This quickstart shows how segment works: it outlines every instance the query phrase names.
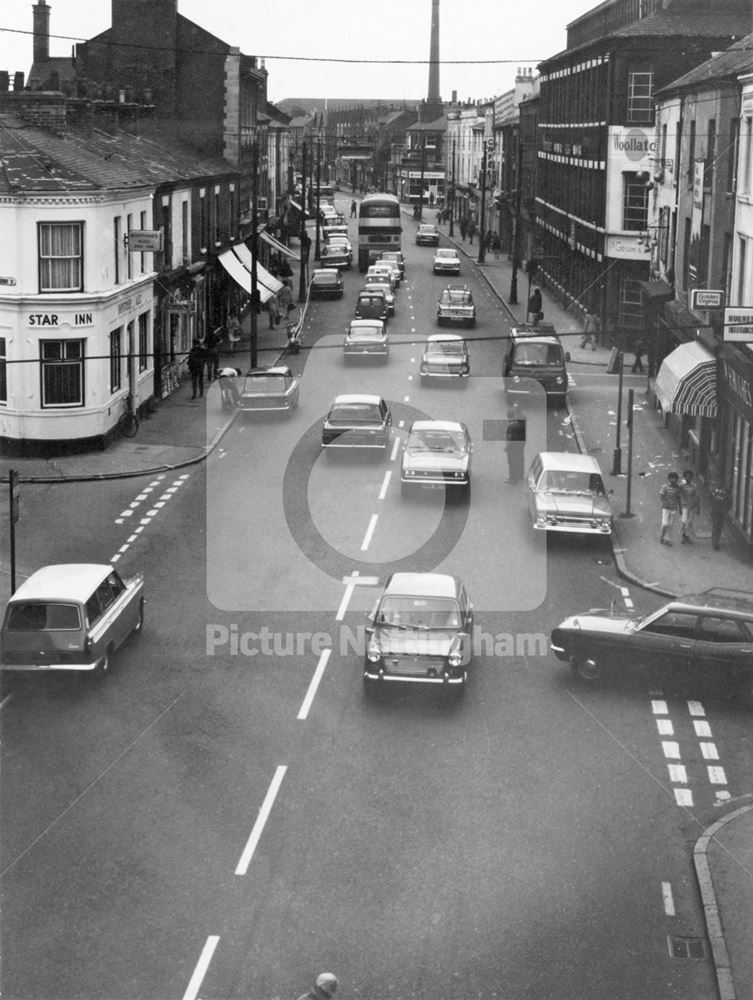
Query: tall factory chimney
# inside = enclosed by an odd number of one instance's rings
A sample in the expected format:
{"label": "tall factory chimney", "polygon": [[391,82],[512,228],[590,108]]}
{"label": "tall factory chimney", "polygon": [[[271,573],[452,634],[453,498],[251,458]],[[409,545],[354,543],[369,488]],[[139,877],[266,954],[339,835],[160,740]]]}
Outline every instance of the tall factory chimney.
{"label": "tall factory chimney", "polygon": [[49,45],[50,7],[42,0],[38,0],[37,4],[32,8],[33,16],[33,63],[38,64],[48,62],[50,57],[49,52]]}
{"label": "tall factory chimney", "polygon": [[439,0],[432,0],[431,35],[430,39],[429,68],[429,78],[426,113],[426,120],[431,120],[439,116],[442,111],[442,104],[440,95],[439,72]]}

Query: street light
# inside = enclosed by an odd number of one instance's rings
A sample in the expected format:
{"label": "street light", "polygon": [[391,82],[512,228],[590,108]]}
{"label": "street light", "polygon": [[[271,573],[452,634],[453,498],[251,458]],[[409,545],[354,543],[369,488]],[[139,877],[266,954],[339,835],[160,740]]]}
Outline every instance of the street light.
{"label": "street light", "polygon": [[480,213],[479,244],[478,263],[481,264],[485,262],[485,227],[486,193],[487,156],[493,149],[494,143],[492,139],[485,141],[482,157],[481,166],[481,194]]}
{"label": "street light", "polygon": [[305,138],[302,143],[301,205],[301,215],[299,231],[300,253],[299,296],[299,302],[305,302],[307,289],[307,279],[306,272],[308,259],[309,241],[306,229],[306,158],[307,152]]}
{"label": "street light", "polygon": [[450,218],[449,223],[449,236],[454,237],[455,194],[456,149],[456,140],[453,136],[452,149],[452,172],[451,189],[449,197]]}
{"label": "street light", "polygon": [[321,171],[321,119],[316,131],[317,137],[317,141],[316,146],[317,150],[316,169],[316,207],[315,230],[315,261],[319,263],[321,258],[320,251],[320,193]]}
{"label": "street light", "polygon": [[258,173],[259,165],[258,136],[256,126],[252,133],[252,169],[251,252],[252,256],[251,267],[251,303],[250,326],[250,365],[252,369],[257,367],[258,357],[258,274],[257,269],[258,247]]}

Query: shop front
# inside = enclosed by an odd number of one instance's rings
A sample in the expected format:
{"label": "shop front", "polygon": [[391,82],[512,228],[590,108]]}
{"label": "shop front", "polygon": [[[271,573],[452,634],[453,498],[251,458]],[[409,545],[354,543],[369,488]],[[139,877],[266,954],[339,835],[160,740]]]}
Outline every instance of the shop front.
{"label": "shop front", "polygon": [[725,344],[720,351],[718,381],[720,410],[721,464],[719,479],[729,492],[729,525],[745,547],[749,557],[753,559],[753,351],[749,345],[735,345]]}

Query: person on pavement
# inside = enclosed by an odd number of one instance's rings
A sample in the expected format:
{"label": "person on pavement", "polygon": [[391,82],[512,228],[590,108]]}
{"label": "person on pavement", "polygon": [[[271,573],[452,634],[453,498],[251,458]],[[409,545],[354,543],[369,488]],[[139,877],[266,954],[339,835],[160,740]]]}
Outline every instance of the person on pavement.
{"label": "person on pavement", "polygon": [[700,503],[697,485],[694,481],[694,472],[687,468],[683,473],[683,480],[679,483],[681,504],[681,526],[682,534],[681,541],[685,544],[692,544],[692,537],[695,533],[694,528],[695,515],[700,513]]}
{"label": "person on pavement", "polygon": [[187,364],[192,383],[192,400],[199,396],[203,396],[204,380],[204,368],[206,361],[206,355],[199,339],[195,338],[187,357]]}
{"label": "person on pavement", "polygon": [[335,995],[338,985],[338,981],[335,975],[329,972],[325,972],[318,975],[311,989],[301,996],[298,1000],[330,1000]]}
{"label": "person on pavement", "polygon": [[220,347],[222,342],[224,330],[222,327],[211,330],[206,334],[204,342],[207,372],[207,381],[211,381],[216,378],[219,369],[220,353]]}
{"label": "person on pavement", "polygon": [[600,325],[598,316],[589,309],[586,313],[584,328],[584,335],[581,341],[580,347],[584,349],[590,344],[592,351],[596,350],[597,335],[600,331]]}
{"label": "person on pavement", "polygon": [[218,381],[221,393],[222,408],[231,410],[238,405],[240,398],[240,393],[237,386],[236,381],[241,375],[241,369],[227,366],[218,370]]}
{"label": "person on pavement", "polygon": [[721,536],[729,504],[729,494],[727,489],[721,484],[717,484],[713,486],[710,495],[710,512],[712,528],[711,536],[712,546],[714,550],[718,551],[720,547]]}
{"label": "person on pavement", "polygon": [[671,537],[674,527],[680,516],[682,508],[681,495],[679,485],[679,475],[675,472],[669,472],[667,481],[661,488],[659,493],[661,505],[661,523],[660,544],[672,546]]}

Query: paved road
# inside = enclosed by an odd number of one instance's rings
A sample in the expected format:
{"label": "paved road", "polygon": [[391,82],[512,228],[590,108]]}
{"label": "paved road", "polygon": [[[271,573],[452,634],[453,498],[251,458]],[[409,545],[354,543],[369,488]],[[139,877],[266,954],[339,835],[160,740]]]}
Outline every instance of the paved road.
{"label": "paved road", "polygon": [[[147,629],[124,648],[105,683],[59,678],[18,679],[4,708],[3,851],[5,874],[5,997],[295,997],[317,968],[332,967],[341,978],[343,995],[366,998],[634,998],[706,1000],[715,990],[708,961],[670,957],[667,937],[702,938],[705,928],[691,877],[690,848],[714,802],[694,723],[708,718],[722,747],[741,736],[742,717],[726,706],[663,697],[634,683],[584,692],[536,642],[555,622],[576,607],[628,600],[600,543],[535,544],[519,487],[504,487],[504,461],[493,423],[504,414],[494,338],[504,330],[502,313],[468,274],[481,306],[471,345],[475,376],[468,387],[422,387],[416,379],[419,343],[440,281],[426,272],[427,251],[407,246],[409,273],[392,327],[396,350],[385,368],[344,367],[338,347],[360,279],[348,274],[346,300],[312,309],[300,407],[293,417],[239,420],[207,464],[189,474],[146,482],[58,488],[59,520],[65,531],[25,537],[30,564],[45,550],[50,558],[109,558],[144,567],[149,583]],[[354,569],[383,581],[387,568],[420,552],[467,578],[482,638],[468,695],[459,707],[421,689],[373,703],[362,698],[357,637],[376,588],[343,582]],[[334,392],[376,388],[393,404],[398,442],[414,413],[457,417],[469,424],[476,445],[472,504],[447,511],[437,497],[401,499],[396,479],[399,451],[380,460],[319,455],[316,431]],[[698,802],[694,814],[678,809],[668,785],[663,735],[656,718],[673,723],[673,738],[684,750]],[[531,448],[575,446],[564,416],[530,404]],[[50,497],[31,494],[29,514]]]}

